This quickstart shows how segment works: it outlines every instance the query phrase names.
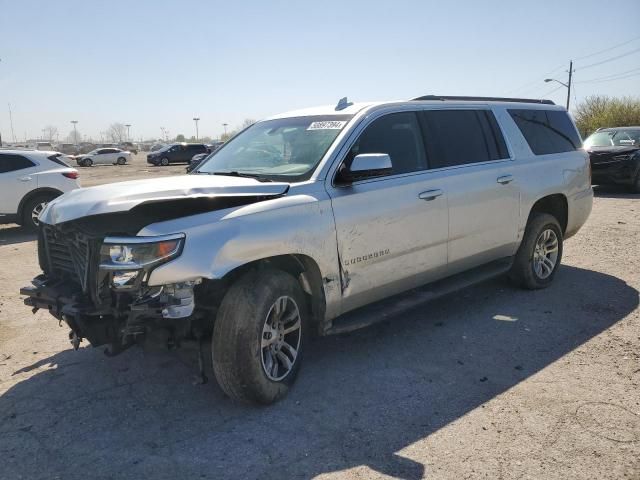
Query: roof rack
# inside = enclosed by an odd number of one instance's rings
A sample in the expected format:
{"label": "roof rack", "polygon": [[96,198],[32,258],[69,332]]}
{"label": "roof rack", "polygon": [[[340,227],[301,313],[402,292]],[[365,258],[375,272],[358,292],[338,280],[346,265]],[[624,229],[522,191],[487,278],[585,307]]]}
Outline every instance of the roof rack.
{"label": "roof rack", "polygon": [[413,98],[412,101],[438,100],[443,101],[449,100],[468,101],[498,101],[505,102],[528,103],[537,103],[541,104],[556,105],[553,101],[546,99],[509,98],[507,97],[487,97],[465,96],[452,96],[430,95],[425,95],[417,98]]}

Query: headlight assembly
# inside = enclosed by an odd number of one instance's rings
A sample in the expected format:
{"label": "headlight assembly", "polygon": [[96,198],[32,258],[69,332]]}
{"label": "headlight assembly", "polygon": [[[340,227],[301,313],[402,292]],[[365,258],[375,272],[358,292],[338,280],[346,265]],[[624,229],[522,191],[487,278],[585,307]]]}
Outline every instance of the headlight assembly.
{"label": "headlight assembly", "polygon": [[115,270],[120,271],[146,269],[168,261],[180,255],[184,244],[185,234],[180,234],[149,237],[108,237],[104,239],[100,254],[100,268],[104,270]]}

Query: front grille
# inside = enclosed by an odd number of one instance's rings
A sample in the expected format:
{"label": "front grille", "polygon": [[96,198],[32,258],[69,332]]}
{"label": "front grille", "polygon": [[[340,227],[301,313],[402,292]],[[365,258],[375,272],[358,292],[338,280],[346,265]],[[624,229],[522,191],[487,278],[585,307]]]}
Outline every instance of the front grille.
{"label": "front grille", "polygon": [[85,293],[87,292],[89,267],[91,250],[89,238],[84,234],[76,230],[65,229],[64,231],[48,225],[43,225],[43,232],[42,237],[44,244],[44,251],[49,272],[47,272],[55,277],[72,280],[80,285]]}

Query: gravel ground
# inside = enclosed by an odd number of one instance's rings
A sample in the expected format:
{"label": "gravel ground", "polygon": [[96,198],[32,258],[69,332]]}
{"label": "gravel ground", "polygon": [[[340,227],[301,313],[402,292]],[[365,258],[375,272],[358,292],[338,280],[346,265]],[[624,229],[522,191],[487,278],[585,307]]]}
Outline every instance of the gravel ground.
{"label": "gravel ground", "polygon": [[[65,329],[44,311],[32,315],[19,298],[18,289],[38,273],[35,242],[14,225],[0,228],[0,478],[156,478],[263,478],[543,479],[640,479],[640,318],[638,310],[640,282],[640,198],[616,189],[598,190],[589,223],[566,244],[564,262],[551,288],[534,292],[517,290],[503,280],[495,280],[436,301],[375,326],[346,335],[317,339],[309,348],[297,385],[284,401],[269,408],[254,408],[231,404],[214,382],[194,387],[195,357],[188,353],[147,353],[134,348],[113,359],[88,346],[72,352]],[[131,166],[80,169],[85,186],[122,179],[182,172],[184,167],[147,168],[139,154]]]}

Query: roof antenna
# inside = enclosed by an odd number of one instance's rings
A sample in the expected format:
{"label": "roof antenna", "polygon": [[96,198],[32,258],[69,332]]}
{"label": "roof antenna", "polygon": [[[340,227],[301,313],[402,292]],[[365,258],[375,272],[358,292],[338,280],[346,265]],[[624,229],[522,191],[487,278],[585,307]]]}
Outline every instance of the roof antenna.
{"label": "roof antenna", "polygon": [[347,97],[344,97],[340,99],[335,108],[336,112],[344,109],[354,104],[352,103],[354,102],[349,102]]}

